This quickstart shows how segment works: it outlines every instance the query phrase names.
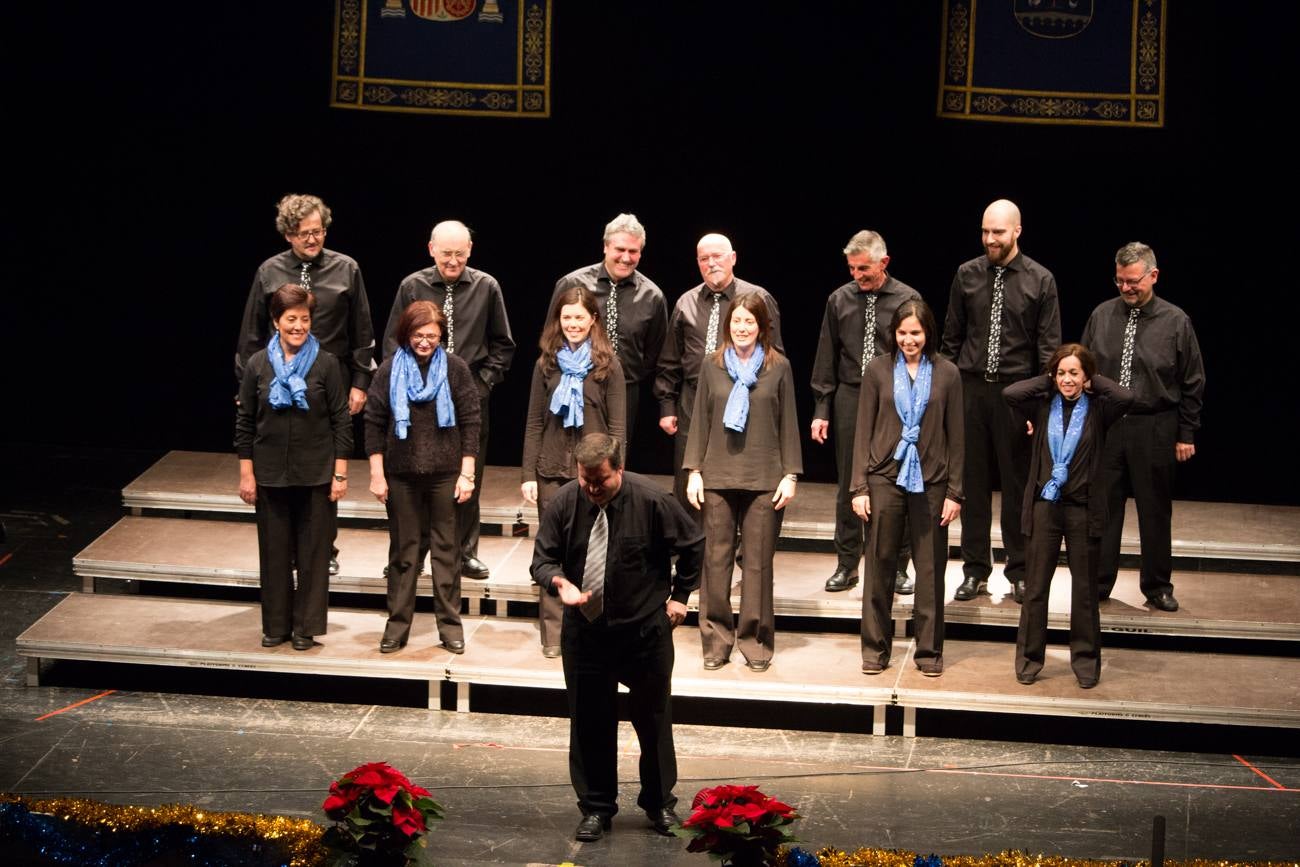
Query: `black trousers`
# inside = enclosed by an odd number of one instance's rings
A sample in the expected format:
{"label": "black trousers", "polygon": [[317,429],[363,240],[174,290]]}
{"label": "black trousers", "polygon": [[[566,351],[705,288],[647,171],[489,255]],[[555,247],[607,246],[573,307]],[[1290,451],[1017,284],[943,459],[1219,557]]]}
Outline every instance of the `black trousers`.
{"label": "black trousers", "polygon": [[[704,490],[703,518],[706,543],[701,587],[699,621],[704,659],[728,659],[736,645],[748,662],[769,662],[773,655],[775,626],[773,558],[778,529],[777,515],[772,502],[773,491]],[[732,612],[730,598],[738,528],[744,553],[741,569],[741,602],[738,624]]]}
{"label": "black trousers", "polygon": [[626,421],[625,427],[626,437],[624,466],[628,463],[627,458],[630,454],[630,447],[634,438],[642,386],[640,383],[627,382],[625,386],[626,394],[625,417]]}
{"label": "black trousers", "polygon": [[491,390],[476,374],[474,378],[479,390],[481,418],[478,458],[476,462],[476,483],[472,494],[466,502],[455,505],[455,515],[460,551],[456,568],[459,573],[461,561],[478,557],[481,518],[480,503],[480,496],[485,480],[486,455],[489,432],[489,409]]}
{"label": "black trousers", "polygon": [[996,466],[1002,494],[1000,516],[1001,537],[1008,558],[1003,574],[1012,582],[1025,579],[1025,542],[1021,528],[1020,515],[1030,456],[1031,441],[1022,422],[1016,419],[1002,397],[1002,391],[1012,380],[988,382],[980,375],[962,372],[965,432],[964,499],[962,511],[961,551],[964,575],[984,582],[992,572],[991,519],[992,467]]}
{"label": "black trousers", "polygon": [[683,382],[678,402],[678,429],[674,437],[674,450],[673,457],[674,479],[673,487],[674,495],[688,515],[696,521],[697,527],[700,523],[700,512],[689,501],[686,496],[686,483],[689,474],[683,469],[684,456],[692,421],[693,405],[696,393],[695,384]]}
{"label": "black trousers", "polygon": [[387,599],[388,618],[383,638],[404,641],[409,637],[415,607],[416,589],[422,558],[417,559],[421,536],[427,536],[430,542],[432,587],[439,635],[442,641],[462,640],[460,563],[455,527],[455,510],[454,491],[457,473],[412,475],[394,474],[388,476],[389,493],[386,507],[389,520],[390,546]]}
{"label": "black trousers", "polygon": [[[315,636],[327,632],[328,588],[328,563],[333,522],[329,496],[330,484],[314,486],[270,487],[258,485],[255,509],[258,533],[262,626],[264,635],[276,637],[288,635]],[[296,587],[294,571],[296,561]]]}
{"label": "black trousers", "polygon": [[1065,505],[1039,499],[1033,505],[1033,531],[1027,542],[1027,563],[1024,594],[1017,637],[1015,667],[1018,674],[1037,675],[1043,667],[1047,637],[1048,601],[1050,585],[1058,560],[1061,542],[1065,541],[1071,577],[1070,638],[1071,667],[1080,681],[1095,681],[1099,678],[1101,663],[1100,632],[1096,570],[1098,561],[1099,539],[1089,536],[1087,505]]}
{"label": "black trousers", "polygon": [[913,625],[916,642],[915,660],[941,659],[944,639],[944,573],[947,560],[948,528],[940,525],[946,491],[943,485],[928,486],[922,494],[908,493],[884,476],[872,475],[868,478],[871,520],[864,561],[865,581],[861,629],[862,661],[888,665],[891,651],[893,602],[898,539],[905,520],[910,535],[915,567],[915,594],[913,606]]}
{"label": "black trousers", "polygon": [[647,812],[675,806],[677,799],[673,794],[677,773],[671,714],[671,681],[674,659],[671,622],[662,608],[640,622],[612,627],[606,625],[603,616],[591,624],[577,608],[567,608],[562,641],[562,656],[571,725],[569,752],[570,777],[583,815],[613,816],[617,811],[617,707],[618,683],[627,685],[630,716],[640,747],[638,806]]}
{"label": "black trousers", "polygon": [[1108,596],[1116,582],[1126,502],[1126,488],[1131,486],[1137,509],[1141,547],[1140,588],[1148,598],[1172,590],[1172,500],[1176,464],[1177,412],[1126,415],[1109,429],[1103,454],[1099,483],[1107,499],[1107,523],[1102,536],[1098,572],[1098,590]]}
{"label": "black trousers", "polygon": [[[539,633],[542,646],[560,646],[564,611],[564,606],[557,595],[552,595],[539,585],[538,589],[539,597]],[[548,507],[551,500],[568,479],[544,477],[538,477],[538,500],[537,504],[539,519]]]}
{"label": "black trousers", "polygon": [[[840,384],[833,395],[832,416],[832,435],[838,478],[834,539],[838,568],[855,574],[863,556],[864,542],[869,529],[869,523],[864,523],[852,510],[851,474],[860,386]],[[911,557],[910,537],[904,520],[898,545],[897,572],[905,572]]]}

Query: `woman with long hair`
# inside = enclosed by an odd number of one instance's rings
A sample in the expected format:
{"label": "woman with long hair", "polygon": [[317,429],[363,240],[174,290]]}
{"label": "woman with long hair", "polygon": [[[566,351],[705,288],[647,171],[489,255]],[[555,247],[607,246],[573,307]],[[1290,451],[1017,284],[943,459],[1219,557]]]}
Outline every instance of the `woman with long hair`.
{"label": "woman with long hair", "polygon": [[[787,358],[772,346],[770,315],[761,295],[754,293],[736,297],[720,348],[702,363],[683,466],[688,472],[687,499],[695,508],[702,509],[706,543],[699,616],[705,669],[715,670],[728,663],[733,649],[738,646],[751,671],[767,671],[774,653],[773,560],[778,529],[777,513],[793,499],[802,466],[792,372]],[[743,550],[739,621],[733,617],[730,598],[738,527]]]}
{"label": "woman with long hair", "polygon": [[[528,502],[536,504],[539,518],[562,485],[577,477],[574,449],[585,434],[606,433],[621,441],[625,440],[626,390],[622,369],[600,319],[599,305],[591,292],[578,285],[556,294],[539,341],[540,355],[533,370],[523,448],[521,494]],[[558,597],[539,588],[539,627],[543,655],[551,659],[560,656],[563,606]]]}
{"label": "woman with long hair", "polygon": [[942,675],[944,579],[948,550],[948,527],[961,511],[964,439],[962,387],[957,367],[937,354],[938,335],[933,314],[925,301],[910,298],[898,307],[891,328],[891,351],[872,360],[866,367],[859,401],[851,486],[853,511],[869,525],[864,562],[866,585],[864,589],[861,640],[864,674],[877,675],[889,665],[892,643],[892,608],[898,548],[905,520],[910,537],[915,574],[914,622],[916,666],[925,677]]}

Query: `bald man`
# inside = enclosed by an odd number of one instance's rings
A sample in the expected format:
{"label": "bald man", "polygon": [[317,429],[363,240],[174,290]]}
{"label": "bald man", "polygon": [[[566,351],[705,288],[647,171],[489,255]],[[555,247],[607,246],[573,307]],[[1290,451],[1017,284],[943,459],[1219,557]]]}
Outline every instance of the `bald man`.
{"label": "bald man", "polygon": [[990,544],[992,471],[996,467],[1002,494],[1000,528],[1007,559],[1004,574],[1012,585],[1015,602],[1023,601],[1026,548],[1019,515],[1028,469],[1030,440],[1016,424],[1002,394],[1004,387],[1040,372],[1062,340],[1056,280],[1050,271],[1020,252],[1018,241],[1022,231],[1020,210],[1013,202],[1001,198],[988,206],[983,215],[981,233],[985,254],[960,265],[953,280],[941,347],[941,355],[955,362],[962,374],[965,424],[965,472],[961,540],[964,580],[956,592],[956,600],[974,599],[993,570]]}
{"label": "bald man", "polygon": [[763,300],[771,318],[772,345],[784,354],[780,330],[780,315],[776,299],[764,288],[735,277],[734,270],[738,257],[729,238],[710,232],[697,242],[696,259],[703,282],[683,294],[677,301],[669,318],[667,335],[660,355],[654,385],[654,395],[659,404],[659,427],[674,439],[674,492],[688,515],[698,520],[699,510],[690,506],[685,494],[686,474],[681,468],[690,427],[697,382],[705,357],[720,347],[728,328],[731,306],[742,295],[757,293]]}
{"label": "bald man", "polygon": [[[461,221],[447,220],[434,225],[427,247],[435,265],[408,275],[400,284],[386,328],[383,343],[384,358],[396,352],[396,327],[401,314],[412,301],[427,300],[439,305],[448,321],[442,344],[445,350],[466,360],[479,389],[482,421],[479,448],[479,475],[471,499],[456,506],[458,531],[461,547],[461,575],[473,579],[487,579],[491,571],[477,556],[480,519],[479,493],[483,488],[482,467],[486,464],[489,399],[492,388],[503,380],[511,362],[515,348],[500,286],[491,274],[466,266],[473,248],[470,231]],[[427,533],[421,543],[420,564],[428,550]]]}

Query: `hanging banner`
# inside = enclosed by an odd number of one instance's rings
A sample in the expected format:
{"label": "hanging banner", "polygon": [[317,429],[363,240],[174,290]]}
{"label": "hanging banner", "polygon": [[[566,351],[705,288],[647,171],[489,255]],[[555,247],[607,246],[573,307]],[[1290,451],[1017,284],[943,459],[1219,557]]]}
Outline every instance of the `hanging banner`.
{"label": "hanging banner", "polygon": [[517,117],[550,117],[550,0],[336,0],[331,106],[342,108],[442,114]]}
{"label": "hanging banner", "polygon": [[945,0],[938,111],[940,117],[1011,122],[1153,127],[1164,126],[1165,17],[1167,0]]}

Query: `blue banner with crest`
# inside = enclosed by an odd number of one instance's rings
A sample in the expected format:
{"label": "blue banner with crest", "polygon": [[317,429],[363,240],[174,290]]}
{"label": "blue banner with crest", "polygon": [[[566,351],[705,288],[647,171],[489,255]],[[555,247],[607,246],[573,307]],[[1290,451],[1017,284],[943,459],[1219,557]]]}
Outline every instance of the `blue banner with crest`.
{"label": "blue banner with crest", "polygon": [[424,113],[526,117],[550,117],[550,0],[336,0],[331,106],[345,108]]}
{"label": "blue banner with crest", "polygon": [[941,117],[1008,122],[1151,127],[1164,126],[1165,19],[1167,0],[945,0],[938,113]]}

